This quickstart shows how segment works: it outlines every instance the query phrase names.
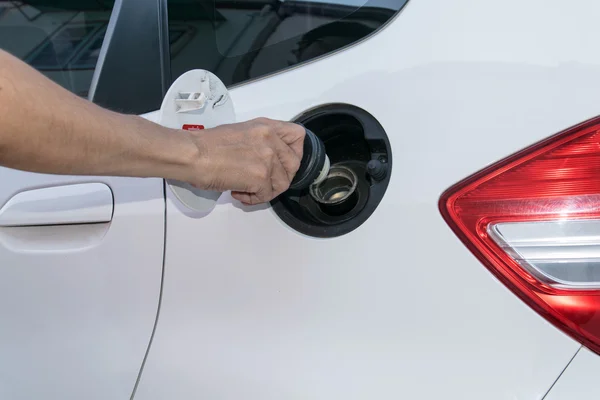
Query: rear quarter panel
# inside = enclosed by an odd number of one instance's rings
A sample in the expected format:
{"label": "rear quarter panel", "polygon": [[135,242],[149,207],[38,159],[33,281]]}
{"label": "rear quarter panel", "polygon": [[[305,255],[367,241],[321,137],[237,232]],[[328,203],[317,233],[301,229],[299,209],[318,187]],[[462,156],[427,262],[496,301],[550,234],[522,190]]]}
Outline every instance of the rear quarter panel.
{"label": "rear quarter panel", "polygon": [[242,208],[225,193],[216,209],[206,216],[188,214],[168,193],[167,246],[163,302],[158,327],[136,398],[144,399],[204,397],[226,399],[355,399],[380,398],[541,399],[580,346],[548,323],[507,290],[471,255],[442,220],[437,205],[440,194],[455,182],[526,146],[599,113],[600,58],[595,39],[600,33],[600,3],[592,1],[524,0],[487,1],[471,0],[411,0],[398,17],[386,28],[368,40],[330,57],[231,90],[240,121],[260,116],[289,120],[314,106],[337,102],[355,104],[373,114],[387,131],[393,148],[394,168],[386,196],[370,219],[356,231],[332,240],[306,238],[285,226],[268,207]]}

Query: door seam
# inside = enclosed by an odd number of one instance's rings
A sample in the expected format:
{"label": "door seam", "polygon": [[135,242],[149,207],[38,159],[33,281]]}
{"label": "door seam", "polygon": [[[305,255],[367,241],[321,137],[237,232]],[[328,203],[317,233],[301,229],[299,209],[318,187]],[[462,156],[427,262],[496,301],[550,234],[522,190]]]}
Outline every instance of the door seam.
{"label": "door seam", "polygon": [[550,387],[546,392],[541,399],[542,400],[546,399],[546,398],[560,379],[564,373],[568,368],[575,358],[579,353],[583,347],[584,346],[580,346],[575,353],[571,358],[567,364],[563,369],[558,376],[554,381]]}
{"label": "door seam", "polygon": [[164,205],[164,212],[163,217],[164,223],[163,227],[164,231],[163,242],[163,249],[162,264],[160,282],[159,297],[157,307],[156,315],[152,331],[145,354],[140,367],[132,392],[129,400],[133,400],[138,388],[154,338],[156,331],[159,319],[163,296],[164,280],[165,271],[167,231],[167,206],[166,185],[165,180],[162,180]]}

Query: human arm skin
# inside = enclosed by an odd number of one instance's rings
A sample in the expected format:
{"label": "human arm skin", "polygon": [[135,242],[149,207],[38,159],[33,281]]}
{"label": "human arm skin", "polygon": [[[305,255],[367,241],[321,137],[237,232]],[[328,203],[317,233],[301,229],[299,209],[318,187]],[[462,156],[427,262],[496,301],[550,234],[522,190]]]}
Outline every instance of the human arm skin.
{"label": "human arm skin", "polygon": [[34,172],[53,174],[126,176],[135,177],[157,177],[184,181],[203,189],[221,191],[231,190],[233,197],[249,205],[269,201],[287,189],[298,168],[302,154],[304,129],[296,124],[262,118],[242,123],[224,125],[200,131],[186,131],[166,128],[138,116],[117,113],[98,106],[71,93],[10,54],[0,50],[0,166]]}

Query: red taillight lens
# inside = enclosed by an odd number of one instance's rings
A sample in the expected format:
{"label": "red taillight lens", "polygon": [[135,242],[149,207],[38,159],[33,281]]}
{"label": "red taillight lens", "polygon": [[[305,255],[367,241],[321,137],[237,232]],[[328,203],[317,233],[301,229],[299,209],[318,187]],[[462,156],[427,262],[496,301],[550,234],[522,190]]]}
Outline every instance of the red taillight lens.
{"label": "red taillight lens", "polygon": [[600,355],[600,116],[553,136],[487,168],[447,190],[440,199],[440,210],[445,220],[465,244],[485,265],[490,271],[531,307],[559,328]]}

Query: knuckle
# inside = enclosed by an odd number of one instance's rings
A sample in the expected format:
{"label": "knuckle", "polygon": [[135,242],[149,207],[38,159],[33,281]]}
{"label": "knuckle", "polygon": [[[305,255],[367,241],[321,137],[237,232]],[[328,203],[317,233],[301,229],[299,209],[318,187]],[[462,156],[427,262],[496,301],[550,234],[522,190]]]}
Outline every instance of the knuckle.
{"label": "knuckle", "polygon": [[270,147],[263,147],[261,151],[261,155],[265,161],[266,160],[271,161],[275,156],[275,151]]}
{"label": "knuckle", "polygon": [[268,168],[266,166],[260,170],[260,174],[259,177],[264,181],[265,181],[269,180],[270,176]]}
{"label": "knuckle", "polygon": [[263,117],[253,120],[254,133],[259,136],[265,138],[271,135],[273,131],[273,125],[274,127],[273,121]]}
{"label": "knuckle", "polygon": [[261,190],[262,186],[262,185],[255,181],[254,182],[250,182],[247,187],[248,192],[251,193],[257,193]]}
{"label": "knuckle", "polygon": [[259,117],[252,120],[256,123],[262,125],[266,125],[271,121],[268,118],[264,117]]}
{"label": "knuckle", "polygon": [[260,164],[253,168],[252,175],[259,181],[260,181],[262,185],[269,177],[269,171],[268,167],[264,164]]}
{"label": "knuckle", "polygon": [[255,139],[261,140],[265,140],[269,138],[270,134],[270,129],[265,125],[256,125],[250,132],[251,136]]}

